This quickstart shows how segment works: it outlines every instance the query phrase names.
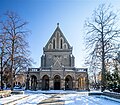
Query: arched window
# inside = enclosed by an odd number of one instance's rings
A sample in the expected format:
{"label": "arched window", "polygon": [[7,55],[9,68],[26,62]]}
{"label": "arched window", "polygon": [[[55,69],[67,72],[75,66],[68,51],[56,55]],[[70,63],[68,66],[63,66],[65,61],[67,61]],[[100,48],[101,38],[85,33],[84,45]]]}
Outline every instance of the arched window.
{"label": "arched window", "polygon": [[63,43],[63,42],[62,38],[60,41],[60,49],[64,48],[62,47]]}
{"label": "arched window", "polygon": [[53,39],[53,49],[55,49],[55,39]]}
{"label": "arched window", "polygon": [[66,49],[66,43],[64,46],[64,49]]}
{"label": "arched window", "polygon": [[66,42],[64,45],[64,49],[67,49],[68,48]]}
{"label": "arched window", "polygon": [[59,39],[60,35],[59,31],[57,31],[56,36],[56,47],[58,50],[60,45],[59,44]]}
{"label": "arched window", "polygon": [[52,49],[52,46],[50,42],[48,49]]}

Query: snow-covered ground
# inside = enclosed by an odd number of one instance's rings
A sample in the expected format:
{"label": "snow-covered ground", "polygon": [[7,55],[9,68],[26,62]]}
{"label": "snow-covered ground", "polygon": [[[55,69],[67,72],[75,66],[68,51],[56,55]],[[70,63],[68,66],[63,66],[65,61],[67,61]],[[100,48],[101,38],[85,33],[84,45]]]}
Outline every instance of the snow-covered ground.
{"label": "snow-covered ground", "polygon": [[32,94],[27,97],[17,101],[10,103],[10,105],[12,104],[13,105],[17,105],[15,104],[20,105],[36,105],[41,102],[41,101],[46,99],[50,97],[50,95],[40,94],[34,94],[32,95]]}
{"label": "snow-covered ground", "polygon": [[111,99],[107,97],[97,96],[88,96],[84,95],[84,97],[82,94],[82,96],[79,94],[68,94],[66,95],[65,95],[61,98],[64,99],[65,99],[65,105],[120,105],[120,100],[116,100],[115,102],[115,100],[111,98]]}
{"label": "snow-covered ground", "polygon": [[[61,94],[66,93],[71,93],[75,94],[76,93],[81,93],[77,91],[65,90],[45,90],[47,91],[40,90],[36,91],[26,90],[25,93],[28,94],[34,93],[39,94],[41,93],[48,94],[52,93],[50,94],[54,93],[53,94],[57,93]],[[81,92],[84,93],[88,93],[86,92]]]}
{"label": "snow-covered ground", "polygon": [[60,98],[57,99],[62,100],[63,100],[65,104],[66,105],[120,105],[120,100],[115,99],[103,96],[88,96],[88,92],[84,92],[70,91],[65,91],[61,90],[59,91],[55,90],[45,91],[32,91],[28,90],[23,92],[25,93],[21,95],[13,95],[9,97],[3,98],[0,99],[0,104],[15,105],[36,105],[42,101],[43,100],[50,98],[54,93],[56,94],[58,93]]}

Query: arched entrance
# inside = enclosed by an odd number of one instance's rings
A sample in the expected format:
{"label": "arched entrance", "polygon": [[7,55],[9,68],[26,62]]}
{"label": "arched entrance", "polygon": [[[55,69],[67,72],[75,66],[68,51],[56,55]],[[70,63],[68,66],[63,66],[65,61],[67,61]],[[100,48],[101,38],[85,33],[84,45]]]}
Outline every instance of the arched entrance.
{"label": "arched entrance", "polygon": [[49,90],[49,77],[46,75],[44,75],[42,79],[42,90]]}
{"label": "arched entrance", "polygon": [[54,90],[60,90],[60,80],[61,80],[59,75],[56,75],[54,78]]}
{"label": "arched entrance", "polygon": [[73,87],[73,81],[71,76],[69,74],[65,79],[65,90],[71,90]]}
{"label": "arched entrance", "polygon": [[34,75],[32,75],[31,78],[31,88],[32,90],[36,90],[37,86],[37,77]]}
{"label": "arched entrance", "polygon": [[85,88],[85,78],[84,77],[80,77],[78,80],[78,86],[79,90],[84,90]]}

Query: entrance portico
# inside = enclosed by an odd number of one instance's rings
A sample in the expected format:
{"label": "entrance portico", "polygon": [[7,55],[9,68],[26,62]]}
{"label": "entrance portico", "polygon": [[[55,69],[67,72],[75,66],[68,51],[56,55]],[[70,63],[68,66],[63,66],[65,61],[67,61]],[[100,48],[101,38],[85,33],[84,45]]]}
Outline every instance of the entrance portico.
{"label": "entrance portico", "polygon": [[[43,46],[43,54],[41,57],[41,66],[38,68],[29,68],[29,77],[33,80],[30,82],[36,82],[34,83],[30,83],[32,88],[34,89],[51,90],[49,89],[60,90],[73,90],[80,89],[84,90],[88,89],[88,79],[87,68],[75,68],[75,58],[73,54],[72,53],[73,48],[68,42],[61,30],[59,26],[59,24],[57,24],[57,27],[50,38],[45,46],[44,48]],[[36,76],[31,76],[34,75]]]}

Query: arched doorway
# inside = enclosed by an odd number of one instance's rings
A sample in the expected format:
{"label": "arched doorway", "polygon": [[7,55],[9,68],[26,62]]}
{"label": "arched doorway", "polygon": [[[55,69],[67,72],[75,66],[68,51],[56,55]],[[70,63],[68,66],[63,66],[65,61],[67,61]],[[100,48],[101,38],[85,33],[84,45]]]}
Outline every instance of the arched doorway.
{"label": "arched doorway", "polygon": [[71,76],[69,74],[65,79],[65,90],[69,90],[73,89],[73,81]]}
{"label": "arched doorway", "polygon": [[49,90],[49,77],[46,75],[44,75],[42,79],[42,90]]}
{"label": "arched doorway", "polygon": [[84,77],[80,77],[78,80],[78,86],[79,90],[84,90],[85,88],[85,78]]}
{"label": "arched doorway", "polygon": [[60,80],[61,80],[59,75],[56,75],[54,78],[54,90],[60,90]]}
{"label": "arched doorway", "polygon": [[37,86],[37,77],[34,75],[32,75],[31,78],[31,88],[32,90],[36,90]]}

